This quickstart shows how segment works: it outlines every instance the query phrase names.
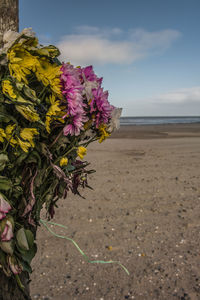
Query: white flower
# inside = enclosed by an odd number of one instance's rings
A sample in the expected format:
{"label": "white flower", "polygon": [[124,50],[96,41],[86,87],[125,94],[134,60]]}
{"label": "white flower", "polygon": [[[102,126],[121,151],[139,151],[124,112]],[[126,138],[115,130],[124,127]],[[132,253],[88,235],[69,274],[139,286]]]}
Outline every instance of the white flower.
{"label": "white flower", "polygon": [[93,98],[92,89],[97,89],[99,87],[99,83],[95,81],[85,81],[84,86],[85,87],[84,91],[86,95],[87,100],[89,101]]}
{"label": "white flower", "polygon": [[8,43],[12,43],[18,38],[20,34],[17,32],[11,31],[13,30],[9,30],[5,32],[3,36],[3,40],[4,44]]}
{"label": "white flower", "polygon": [[24,35],[30,37],[35,37],[35,33],[32,30],[32,28],[24,28],[20,33],[10,30],[6,31],[3,36],[3,40],[4,46],[0,51],[0,54],[6,53],[10,47],[14,44],[17,39],[19,39],[19,43],[24,41],[24,38],[19,38],[22,37]]}
{"label": "white flower", "polygon": [[33,37],[31,38],[35,37],[35,31],[34,33],[31,27],[29,28],[24,28],[20,34],[21,35],[25,35],[29,37]]}
{"label": "white flower", "polygon": [[90,130],[86,130],[83,134],[83,138],[87,138],[85,137],[90,138],[91,138],[95,136],[95,132],[93,130],[89,129]]}
{"label": "white flower", "polygon": [[120,125],[120,123],[119,119],[121,115],[122,111],[122,108],[114,108],[114,109],[111,114],[111,119],[110,123],[108,127],[108,132],[112,132],[117,129],[119,129]]}

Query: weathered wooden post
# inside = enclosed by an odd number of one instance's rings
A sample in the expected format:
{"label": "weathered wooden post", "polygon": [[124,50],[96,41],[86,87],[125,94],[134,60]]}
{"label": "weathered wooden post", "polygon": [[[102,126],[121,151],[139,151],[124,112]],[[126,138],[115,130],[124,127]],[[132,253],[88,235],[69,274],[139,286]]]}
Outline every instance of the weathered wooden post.
{"label": "weathered wooden post", "polygon": [[18,31],[19,27],[18,8],[18,0],[0,0],[0,47],[2,47],[3,43],[2,39],[3,37],[3,33],[8,30]]}

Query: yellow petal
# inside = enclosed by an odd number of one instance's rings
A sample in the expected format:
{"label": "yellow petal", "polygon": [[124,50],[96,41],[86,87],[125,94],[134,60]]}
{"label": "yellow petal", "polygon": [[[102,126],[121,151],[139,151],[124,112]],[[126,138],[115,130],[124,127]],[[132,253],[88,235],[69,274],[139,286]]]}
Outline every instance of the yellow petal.
{"label": "yellow petal", "polygon": [[61,167],[67,165],[68,163],[68,159],[64,157],[62,159],[61,157],[60,164]]}
{"label": "yellow petal", "polygon": [[17,138],[18,142],[19,145],[24,152],[28,152],[28,150],[31,146],[31,144],[29,142],[23,141],[19,138]]}
{"label": "yellow petal", "polygon": [[79,148],[78,146],[77,155],[81,158],[79,159],[83,159],[83,158],[86,154],[87,153],[87,149],[85,147],[81,146]]}
{"label": "yellow petal", "polygon": [[28,141],[31,146],[34,147],[35,145],[33,141],[34,135],[38,135],[39,133],[36,128],[25,128],[21,130],[20,133],[20,138],[21,136],[23,140]]}

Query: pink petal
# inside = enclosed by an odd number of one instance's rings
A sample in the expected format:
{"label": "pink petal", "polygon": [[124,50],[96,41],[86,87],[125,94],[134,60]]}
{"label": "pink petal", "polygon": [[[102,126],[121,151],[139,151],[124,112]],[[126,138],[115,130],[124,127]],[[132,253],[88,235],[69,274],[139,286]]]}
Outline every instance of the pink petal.
{"label": "pink petal", "polygon": [[13,236],[12,225],[10,221],[8,220],[7,219],[6,223],[3,233],[1,235],[1,240],[4,241],[10,241]]}
{"label": "pink petal", "polygon": [[11,205],[10,207],[9,203],[5,200],[4,199],[0,194],[0,212],[4,213],[8,213],[9,211],[10,209],[11,211]]}
{"label": "pink petal", "polygon": [[9,256],[8,258],[9,266],[12,272],[16,275],[22,272],[22,268],[21,266],[17,264],[16,259],[12,258],[14,257]]}

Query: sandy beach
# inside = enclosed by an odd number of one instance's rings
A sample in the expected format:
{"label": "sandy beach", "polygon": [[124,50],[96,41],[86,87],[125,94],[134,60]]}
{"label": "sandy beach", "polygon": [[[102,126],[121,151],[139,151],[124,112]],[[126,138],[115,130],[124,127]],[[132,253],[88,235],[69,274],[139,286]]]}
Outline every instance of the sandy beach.
{"label": "sandy beach", "polygon": [[74,239],[91,260],[109,260],[120,261],[130,272],[129,277],[118,264],[91,264],[87,263],[71,242],[52,236],[44,227],[40,228],[37,236],[38,252],[32,263],[33,269],[31,287],[32,299],[61,300],[121,300],[125,299],[148,300],[158,299],[163,300],[200,300],[200,294],[200,147],[200,124],[184,124],[182,125],[124,126],[110,138],[101,144],[95,143],[89,146],[86,159],[91,163],[91,169],[96,169],[96,173],[90,175],[89,184],[94,190],[85,189],[81,191],[85,199],[69,194],[67,200],[59,200],[54,222],[66,225],[68,229],[50,227],[56,232]]}

